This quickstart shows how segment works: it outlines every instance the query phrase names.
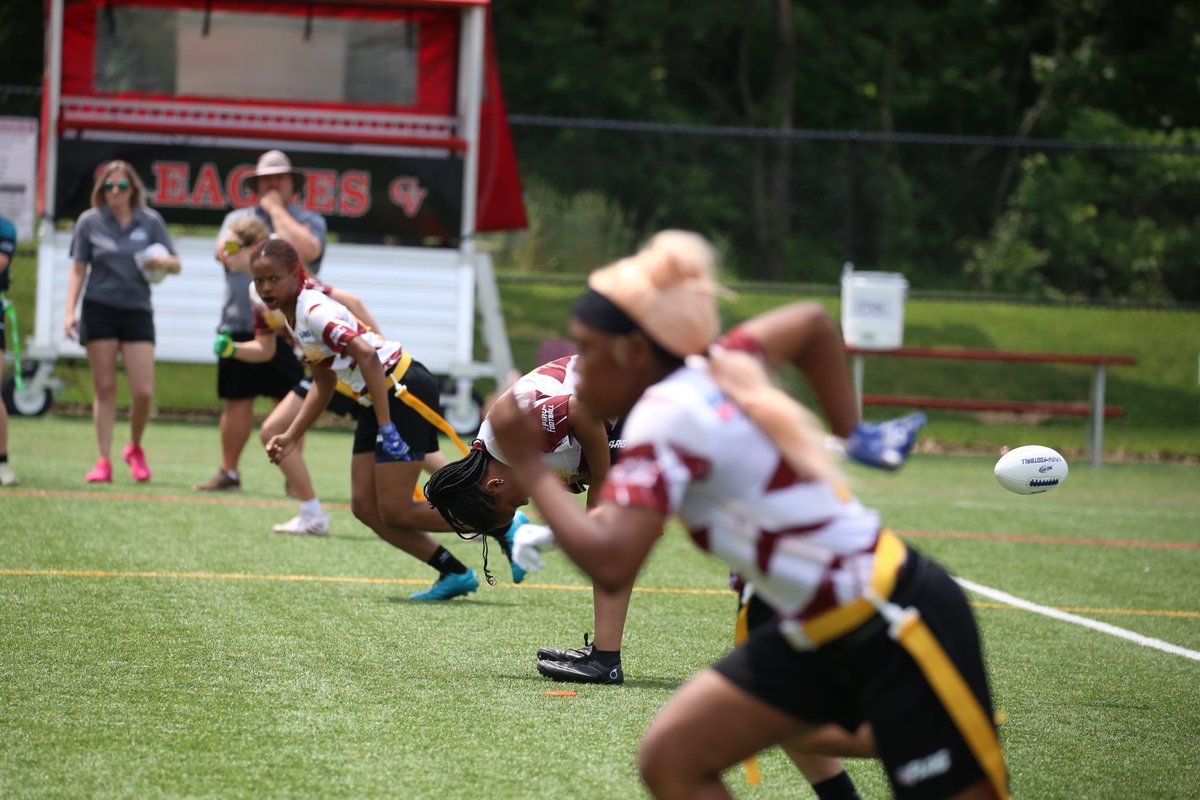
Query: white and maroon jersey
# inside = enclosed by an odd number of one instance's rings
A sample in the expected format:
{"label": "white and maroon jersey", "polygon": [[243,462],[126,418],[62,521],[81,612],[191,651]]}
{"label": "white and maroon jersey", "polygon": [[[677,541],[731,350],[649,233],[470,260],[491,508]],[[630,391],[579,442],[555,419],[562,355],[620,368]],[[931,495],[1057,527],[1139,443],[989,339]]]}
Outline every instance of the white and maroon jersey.
{"label": "white and maroon jersey", "polygon": [[[799,480],[774,445],[716,385],[703,367],[684,366],[647,390],[627,417],[623,432],[626,447],[608,475],[602,498],[618,505],[678,514],[698,546],[724,561],[747,582],[753,583],[759,596],[785,618],[805,618],[860,596],[871,578],[880,526],[879,515],[856,502],[843,488],[821,480]],[[735,329],[722,344],[754,351],[753,341]]]}
{"label": "white and maroon jersey", "polygon": [[357,363],[346,352],[346,347],[353,339],[361,337],[374,348],[386,374],[397,363],[402,353],[402,347],[399,343],[385,339],[356,318],[347,308],[317,288],[303,288],[298,296],[296,303],[296,322],[294,330],[284,318],[282,335],[299,348],[306,361],[328,367],[346,384],[357,393],[366,392],[366,382]]}
{"label": "white and maroon jersey", "polygon": [[[577,356],[573,355],[546,363],[518,379],[507,391],[530,403],[532,412],[538,415],[542,434],[540,443],[543,463],[576,492],[590,479],[590,471],[580,444],[570,433],[568,422],[568,405],[577,383],[575,368]],[[488,453],[502,463],[509,464],[498,445],[491,422],[485,417],[478,434]],[[612,422],[605,422],[610,434],[613,428]]]}

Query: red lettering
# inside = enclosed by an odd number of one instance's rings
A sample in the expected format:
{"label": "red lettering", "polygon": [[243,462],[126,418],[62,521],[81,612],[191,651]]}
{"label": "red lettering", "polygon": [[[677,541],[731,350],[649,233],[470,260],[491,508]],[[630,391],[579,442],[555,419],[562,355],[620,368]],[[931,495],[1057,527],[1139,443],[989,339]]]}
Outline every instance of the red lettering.
{"label": "red lettering", "polygon": [[307,169],[305,175],[304,207],[319,214],[327,215],[334,213],[337,194],[337,174],[336,170],[314,169]]}
{"label": "red lettering", "polygon": [[421,187],[419,179],[409,176],[401,176],[390,182],[388,194],[392,203],[400,208],[406,217],[413,218],[418,215],[425,199],[429,191]]}
{"label": "red lettering", "polygon": [[254,205],[256,201],[251,184],[245,179],[255,172],[255,166],[242,164],[232,169],[229,173],[226,180],[226,192],[229,199],[229,204],[236,208],[241,208]]}
{"label": "red lettering", "polygon": [[155,161],[152,166],[156,179],[156,188],[152,206],[180,207],[186,206],[188,202],[188,188],[190,172],[190,164],[183,162]]}
{"label": "red lettering", "polygon": [[339,215],[345,217],[360,217],[369,212],[371,204],[370,189],[370,173],[362,171],[351,170],[342,174],[340,181],[338,209]]}
{"label": "red lettering", "polygon": [[189,201],[189,206],[193,208],[224,209],[226,205],[226,201],[222,191],[220,175],[215,165],[210,162],[205,162],[201,167]]}

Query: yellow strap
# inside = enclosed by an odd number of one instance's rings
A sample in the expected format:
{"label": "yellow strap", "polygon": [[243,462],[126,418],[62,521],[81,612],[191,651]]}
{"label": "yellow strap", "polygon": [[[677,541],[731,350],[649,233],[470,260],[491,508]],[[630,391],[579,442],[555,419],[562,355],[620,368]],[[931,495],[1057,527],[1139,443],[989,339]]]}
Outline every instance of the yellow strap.
{"label": "yellow strap", "polygon": [[914,610],[892,628],[890,633],[915,660],[983,770],[998,798],[1009,798],[1009,794],[1004,757],[995,729],[980,703],[923,619]]}
{"label": "yellow strap", "polygon": [[[813,646],[818,646],[844,635],[862,625],[876,613],[876,607],[863,596],[831,609],[801,624],[804,634]],[[906,549],[904,543],[889,530],[884,529],[880,534],[876,550],[871,587],[879,597],[889,598],[894,590],[898,572],[905,559]]]}
{"label": "yellow strap", "polygon": [[455,444],[464,456],[469,453],[469,448],[465,445],[449,423],[440,415],[408,390],[404,384],[397,384],[395,392],[398,398],[407,405],[415,410],[425,419],[449,437]]}
{"label": "yellow strap", "polygon": [[[401,356],[391,371],[385,378],[389,378],[394,386],[399,386],[403,377],[406,373],[413,360],[411,354],[406,351],[402,351]],[[336,391],[357,401],[361,402],[361,398],[366,394],[366,390],[357,391],[339,378],[335,386]]]}
{"label": "yellow strap", "polygon": [[[736,619],[734,637],[734,645],[739,645],[746,641],[749,635],[748,616],[749,601],[741,603]],[[761,773],[756,756],[752,756],[743,760],[743,769],[748,783],[752,785],[761,785]]]}

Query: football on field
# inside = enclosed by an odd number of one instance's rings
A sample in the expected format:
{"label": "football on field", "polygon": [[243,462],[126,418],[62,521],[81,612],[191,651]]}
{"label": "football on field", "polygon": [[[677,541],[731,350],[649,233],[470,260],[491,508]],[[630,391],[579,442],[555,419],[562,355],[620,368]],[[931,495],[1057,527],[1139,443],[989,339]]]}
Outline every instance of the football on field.
{"label": "football on field", "polygon": [[1004,454],[996,463],[994,471],[997,480],[1005,489],[1018,494],[1026,495],[1046,492],[1062,483],[1068,475],[1068,465],[1064,457],[1052,448],[1036,445],[1026,445],[1014,449]]}

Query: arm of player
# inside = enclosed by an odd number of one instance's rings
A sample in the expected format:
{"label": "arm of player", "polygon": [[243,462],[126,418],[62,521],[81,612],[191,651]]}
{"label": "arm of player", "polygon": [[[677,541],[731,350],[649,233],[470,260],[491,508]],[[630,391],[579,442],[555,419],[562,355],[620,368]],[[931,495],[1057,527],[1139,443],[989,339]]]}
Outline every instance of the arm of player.
{"label": "arm of player", "polygon": [[247,342],[239,342],[235,343],[228,339],[228,332],[220,333],[214,346],[214,352],[221,358],[231,358],[248,363],[264,363],[270,361],[275,355],[278,337],[272,330],[264,332],[256,332],[254,340]]}
{"label": "arm of player", "polygon": [[569,398],[567,414],[570,431],[579,443],[587,463],[589,474],[587,504],[588,509],[598,506],[603,483],[611,466],[611,457],[608,444],[608,435],[603,419],[595,417],[582,401],[575,394]]}
{"label": "arm of player", "polygon": [[769,368],[773,369],[785,362],[796,366],[811,386],[834,434],[847,437],[859,421],[859,414],[840,330],[821,304],[812,302],[797,302],[758,315],[740,325],[741,330],[753,338],[761,348]]}
{"label": "arm of player", "polygon": [[489,415],[502,449],[514,470],[520,473],[533,498],[553,531],[559,547],[603,590],[614,591],[629,586],[660,536],[665,520],[665,514],[647,509],[621,507],[606,503],[589,512],[582,508],[565,488],[560,479],[544,465],[536,443],[539,439],[536,421],[520,408],[515,398],[509,394],[499,399]]}
{"label": "arm of player", "polygon": [[382,428],[391,423],[388,397],[389,391],[387,379],[382,365],[374,348],[360,336],[356,336],[346,344],[345,354],[353,359],[358,365],[365,380],[367,392],[371,399],[378,426]]}
{"label": "arm of player", "polygon": [[312,363],[313,382],[311,390],[305,398],[299,412],[286,431],[271,438],[265,447],[269,459],[274,463],[279,463],[291,452],[297,442],[312,425],[329,403],[335,389],[337,378],[331,369],[323,365]]}

